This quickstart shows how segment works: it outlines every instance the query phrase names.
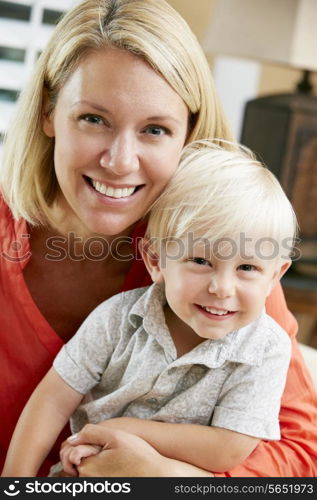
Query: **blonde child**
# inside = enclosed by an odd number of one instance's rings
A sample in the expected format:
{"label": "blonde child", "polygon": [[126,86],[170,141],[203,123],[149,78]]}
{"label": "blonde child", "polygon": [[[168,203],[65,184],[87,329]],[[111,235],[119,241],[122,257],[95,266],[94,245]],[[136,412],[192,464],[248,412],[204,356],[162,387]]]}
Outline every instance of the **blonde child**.
{"label": "blonde child", "polygon": [[[258,162],[247,149],[232,145],[232,150],[226,150],[209,141],[198,141],[185,148],[179,168],[151,210],[146,234],[140,245],[141,254],[154,283],[150,286],[118,294],[98,306],[88,317],[75,335],[58,354],[51,369],[33,393],[20,418],[12,439],[3,472],[3,476],[34,476],[70,416],[74,434],[88,423],[98,423],[108,428],[110,434],[124,431],[139,436],[165,456],[192,464],[208,471],[226,471],[243,461],[255,448],[260,440],[278,440],[280,436],[278,415],[290,357],[290,339],[282,328],[265,313],[265,300],[272,288],[289,267],[296,230],[296,219],[291,205],[273,174]],[[61,451],[62,466],[68,474],[77,475],[76,467],[83,457],[98,453],[99,449],[91,446],[74,446],[70,438]],[[27,461],[22,452],[29,449]]]}

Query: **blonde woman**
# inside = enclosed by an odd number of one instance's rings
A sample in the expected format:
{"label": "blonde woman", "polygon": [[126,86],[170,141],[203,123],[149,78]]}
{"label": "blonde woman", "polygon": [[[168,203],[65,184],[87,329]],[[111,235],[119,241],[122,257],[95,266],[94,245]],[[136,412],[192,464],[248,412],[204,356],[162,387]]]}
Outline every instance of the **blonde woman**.
{"label": "blonde woman", "polygon": [[[219,137],[230,141],[231,135],[217,100],[206,60],[195,38],[182,18],[163,0],[87,0],[72,9],[58,25],[47,48],[40,57],[35,72],[21,97],[16,118],[7,136],[4,162],[1,169],[3,199],[1,203],[1,355],[2,377],[0,403],[6,410],[1,417],[1,451],[3,460],[16,422],[28,397],[49,368],[54,357],[65,341],[72,337],[87,315],[101,302],[118,292],[150,283],[150,278],[135,251],[137,238],[145,233],[144,214],[163,189],[175,170],[184,144],[194,139]],[[312,476],[316,471],[316,444],[314,440],[316,408],[311,381],[299,353],[295,339],[296,322],[287,309],[279,284],[267,300],[267,311],[287,330],[293,341],[291,366],[280,415],[282,439],[277,443],[262,442],[248,460],[228,473],[233,476]],[[127,468],[123,462],[128,459],[131,475],[189,475],[198,473],[186,464],[172,462],[142,442],[140,454],[133,438],[116,442],[116,455],[111,461],[112,473],[100,454],[95,458],[89,458],[90,474],[113,475],[125,475]],[[49,465],[56,462],[57,454],[53,451],[39,474],[47,473]]]}

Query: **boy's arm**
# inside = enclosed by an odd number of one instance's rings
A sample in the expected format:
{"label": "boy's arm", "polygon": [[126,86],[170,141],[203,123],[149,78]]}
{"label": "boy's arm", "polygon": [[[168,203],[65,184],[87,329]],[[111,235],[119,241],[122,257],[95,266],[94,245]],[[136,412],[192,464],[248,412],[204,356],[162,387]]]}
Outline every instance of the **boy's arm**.
{"label": "boy's arm", "polygon": [[79,393],[66,384],[52,367],[32,394],[25,407],[18,421],[11,441],[2,473],[2,477],[19,477],[36,476],[39,468],[46,457],[61,431],[74,411],[81,402],[83,395]]}
{"label": "boy's arm", "polygon": [[219,427],[214,427],[192,424],[178,424],[139,419],[127,417],[122,417],[106,421],[99,424],[114,430],[118,429],[138,436],[145,440],[161,454],[167,457],[181,461],[186,462],[208,471],[224,472],[245,460],[255,448],[260,440],[257,438]]}

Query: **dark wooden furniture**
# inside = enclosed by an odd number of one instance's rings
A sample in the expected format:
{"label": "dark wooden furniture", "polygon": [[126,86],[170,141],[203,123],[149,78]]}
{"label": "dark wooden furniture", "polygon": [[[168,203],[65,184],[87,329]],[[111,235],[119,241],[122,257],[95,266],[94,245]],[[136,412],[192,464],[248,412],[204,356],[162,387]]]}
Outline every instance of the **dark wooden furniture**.
{"label": "dark wooden furniture", "polygon": [[246,105],[241,138],[241,142],[252,149],[258,156],[278,178],[291,201],[298,216],[302,238],[317,238],[317,97],[302,93],[293,93],[262,97],[249,101]]}
{"label": "dark wooden furniture", "polygon": [[286,273],[281,282],[289,309],[295,315],[299,325],[298,340],[303,343],[311,346],[317,348],[317,275],[307,275],[296,271],[296,263],[294,263],[292,268]]}

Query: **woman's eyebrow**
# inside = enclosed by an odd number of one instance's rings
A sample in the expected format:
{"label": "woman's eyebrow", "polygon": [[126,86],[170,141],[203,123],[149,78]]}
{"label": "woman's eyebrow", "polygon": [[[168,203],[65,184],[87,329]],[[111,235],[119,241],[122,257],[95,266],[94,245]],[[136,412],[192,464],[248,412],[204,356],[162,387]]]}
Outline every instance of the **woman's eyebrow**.
{"label": "woman's eyebrow", "polygon": [[183,121],[178,119],[171,115],[154,115],[156,116],[151,116],[145,119],[148,121],[154,121],[152,122],[159,121],[172,121],[179,125],[183,125]]}
{"label": "woman's eyebrow", "polygon": [[85,104],[83,105],[88,105],[93,108],[99,111],[106,112],[104,113],[109,113],[111,112],[99,104],[95,103],[91,101],[85,100],[80,100],[75,102],[70,106],[72,107],[76,107],[74,106]]}

